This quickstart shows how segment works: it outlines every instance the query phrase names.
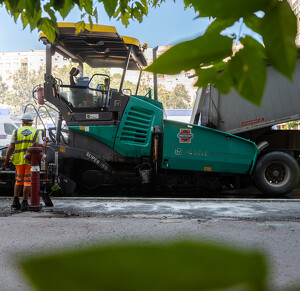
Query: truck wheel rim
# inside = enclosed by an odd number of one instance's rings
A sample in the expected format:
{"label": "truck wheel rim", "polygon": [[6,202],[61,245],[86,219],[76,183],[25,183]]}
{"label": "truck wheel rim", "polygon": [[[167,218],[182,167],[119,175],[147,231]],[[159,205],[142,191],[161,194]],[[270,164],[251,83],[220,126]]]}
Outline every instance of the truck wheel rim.
{"label": "truck wheel rim", "polygon": [[266,182],[273,187],[281,187],[288,183],[288,180],[289,182],[291,176],[291,172],[289,168],[285,163],[278,162],[267,165],[264,172],[264,177]]}

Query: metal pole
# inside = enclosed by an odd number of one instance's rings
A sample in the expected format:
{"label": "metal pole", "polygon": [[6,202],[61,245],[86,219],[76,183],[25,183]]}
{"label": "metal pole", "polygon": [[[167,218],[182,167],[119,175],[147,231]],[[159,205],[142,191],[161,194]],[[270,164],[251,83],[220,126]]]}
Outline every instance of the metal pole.
{"label": "metal pole", "polygon": [[52,72],[52,45],[51,43],[47,43],[46,46],[46,75],[51,76]]}
{"label": "metal pole", "polygon": [[61,129],[62,125],[62,116],[60,113],[59,118],[57,123],[56,132],[56,136],[55,141],[56,139],[56,144],[59,144],[60,142]]}
{"label": "metal pole", "polygon": [[52,74],[52,45],[51,43],[47,43],[46,46],[46,73],[44,77],[44,81],[45,81],[44,85],[45,91],[44,95],[46,100],[50,100],[49,99],[52,94],[52,82],[50,82]]}
{"label": "metal pole", "polygon": [[83,63],[81,62],[79,62],[78,69],[80,73],[80,77],[83,77],[84,76],[84,72]]}
{"label": "metal pole", "polygon": [[[153,74],[153,78],[154,92],[154,100],[158,100],[158,90],[157,85],[158,87],[157,80],[157,74]],[[156,60],[157,56],[157,54],[158,46],[154,48],[153,49],[153,63]]]}
{"label": "metal pole", "polygon": [[142,74],[142,70],[140,70],[139,78],[138,81],[135,94],[136,96],[138,93],[138,91],[141,79]]}
{"label": "metal pole", "polygon": [[120,85],[119,92],[122,93],[123,85],[125,78],[126,73],[128,68],[129,63],[132,50],[132,45],[129,45],[128,52],[126,60],[125,65],[123,72],[121,81]]}

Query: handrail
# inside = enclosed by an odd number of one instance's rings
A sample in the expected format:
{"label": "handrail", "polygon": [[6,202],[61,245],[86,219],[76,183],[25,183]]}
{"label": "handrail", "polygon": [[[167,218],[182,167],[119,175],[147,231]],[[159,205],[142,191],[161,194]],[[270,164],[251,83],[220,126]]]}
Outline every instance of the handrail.
{"label": "handrail", "polygon": [[[40,120],[44,128],[45,131],[46,129],[45,125],[42,119],[39,114],[38,110],[37,110],[35,105],[31,103],[30,103],[26,105],[24,109],[24,112],[22,113],[25,113],[28,107],[32,106],[34,110],[36,113],[37,117],[39,117]],[[37,118],[36,119],[36,123],[35,124],[37,128]]]}
{"label": "handrail", "polygon": [[55,127],[55,122],[51,116],[46,106],[45,105],[41,105],[40,107],[39,105],[38,112],[39,115],[40,109],[44,108],[46,111],[51,120]]}

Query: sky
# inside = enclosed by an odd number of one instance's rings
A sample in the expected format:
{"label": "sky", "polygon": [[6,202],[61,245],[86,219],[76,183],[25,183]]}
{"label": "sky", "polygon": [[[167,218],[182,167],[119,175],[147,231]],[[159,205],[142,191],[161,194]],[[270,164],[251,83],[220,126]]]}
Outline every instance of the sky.
{"label": "sky", "polygon": [[[158,8],[153,8],[149,10],[148,16],[144,18],[143,22],[131,21],[127,28],[119,21],[109,19],[105,12],[103,7],[99,4],[99,24],[106,25],[111,25],[116,27],[119,34],[134,37],[139,39],[141,43],[148,43],[149,47],[154,47],[158,45],[171,45],[183,40],[191,39],[203,33],[208,25],[208,19],[195,19],[196,13],[191,9],[184,10],[183,2],[177,1],[175,5],[172,1],[166,1],[169,3],[164,3]],[[38,41],[38,30],[31,32],[29,28],[23,29],[20,20],[16,25],[3,6],[0,9],[0,52],[27,51],[31,49],[43,49],[44,45]],[[68,22],[76,22],[80,21],[80,11],[73,9],[70,14],[65,20],[59,19],[57,20]]]}
{"label": "sky", "polygon": [[[181,41],[192,39],[204,33],[209,23],[208,18],[197,18],[193,9],[188,9],[184,10],[184,4],[180,1],[167,1],[157,8],[151,8],[147,17],[145,17],[142,23],[132,20],[127,28],[119,21],[109,19],[105,12],[104,8],[99,3],[99,24],[115,26],[119,34],[137,38],[142,43],[148,43],[149,47],[155,47],[159,45],[173,45]],[[24,31],[20,20],[16,25],[4,7],[0,7],[0,52],[11,52],[35,50],[40,49],[44,49],[44,45],[38,41],[39,32],[35,30],[31,32],[28,26]],[[73,9],[68,17],[64,20],[58,17],[58,21],[72,22],[76,22],[80,21],[80,11]],[[240,29],[240,25],[236,24],[229,32],[234,32],[239,33]],[[246,32],[246,27],[243,26],[242,32]]]}

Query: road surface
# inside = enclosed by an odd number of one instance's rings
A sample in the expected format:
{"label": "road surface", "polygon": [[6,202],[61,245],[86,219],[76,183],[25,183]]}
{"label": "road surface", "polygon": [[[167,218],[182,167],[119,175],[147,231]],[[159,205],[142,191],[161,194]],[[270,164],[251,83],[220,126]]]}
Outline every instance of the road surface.
{"label": "road surface", "polygon": [[8,291],[33,290],[18,268],[16,262],[21,254],[27,254],[32,255],[55,249],[81,247],[96,243],[107,244],[118,242],[142,241],[146,243],[157,242],[182,238],[203,239],[240,248],[258,248],[264,252],[270,268],[269,281],[270,290],[283,290],[283,287],[293,287],[300,283],[300,200],[265,200],[179,199],[112,198],[82,199],[54,199],[54,208],[45,208],[40,212],[23,212],[10,210],[11,198],[1,198],[0,203],[0,229],[2,234],[0,238],[0,290]]}

